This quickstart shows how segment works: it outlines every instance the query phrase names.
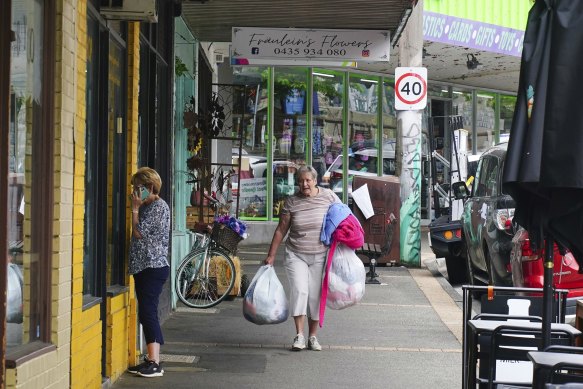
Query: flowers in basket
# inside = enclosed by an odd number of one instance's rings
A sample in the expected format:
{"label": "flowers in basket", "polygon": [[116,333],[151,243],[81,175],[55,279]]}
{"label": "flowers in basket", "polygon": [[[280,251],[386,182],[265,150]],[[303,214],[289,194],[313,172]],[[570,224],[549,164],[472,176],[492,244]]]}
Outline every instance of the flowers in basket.
{"label": "flowers in basket", "polygon": [[223,215],[215,218],[215,222],[222,224],[226,226],[237,233],[241,238],[246,239],[248,235],[246,231],[248,226],[242,221],[236,218],[229,215]]}

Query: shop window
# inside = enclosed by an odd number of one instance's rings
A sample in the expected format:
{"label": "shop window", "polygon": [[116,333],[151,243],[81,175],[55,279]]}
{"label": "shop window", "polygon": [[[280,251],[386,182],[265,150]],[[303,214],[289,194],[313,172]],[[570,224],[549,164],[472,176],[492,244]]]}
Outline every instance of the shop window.
{"label": "shop window", "polygon": [[348,146],[348,159],[348,175],[347,179],[348,191],[348,198],[350,198],[352,183],[352,179],[354,175],[379,175],[378,162],[377,156],[378,150],[378,91],[380,79],[381,78],[363,74],[351,74],[350,77],[348,101],[349,105],[348,136],[347,140]]}
{"label": "shop window", "polygon": [[108,107],[107,126],[107,184],[108,192],[106,197],[107,207],[106,237],[108,250],[106,254],[107,261],[106,266],[106,286],[124,285],[125,241],[125,212],[127,195],[130,191],[126,187],[126,170],[120,167],[126,167],[126,107],[125,103],[126,89],[125,85],[126,51],[124,46],[116,39],[109,37],[108,87],[107,103]]}
{"label": "shop window", "polygon": [[498,142],[507,142],[509,139],[516,102],[516,96],[506,95],[499,95],[500,106],[499,127],[499,131]]}
{"label": "shop window", "polygon": [[19,346],[38,341],[50,342],[50,273],[52,257],[51,241],[52,233],[50,228],[53,206],[52,195],[46,195],[53,190],[51,179],[53,173],[52,166],[52,131],[49,82],[52,76],[49,63],[55,61],[50,48],[42,43],[47,34],[51,34],[50,26],[45,25],[43,17],[47,8],[52,9],[52,3],[29,0],[12,3],[12,29],[16,35],[11,47],[10,70],[10,83],[8,173],[8,202],[7,206],[8,242],[8,265],[6,342],[9,353]]}
{"label": "shop window", "polygon": [[447,99],[451,97],[450,92],[450,88],[446,86],[444,86],[437,84],[430,83],[427,87],[428,91],[427,95],[431,98],[438,98]]}
{"label": "shop window", "polygon": [[101,33],[97,20],[92,17],[87,17],[87,38],[86,89],[85,168],[85,201],[84,224],[84,247],[83,292],[87,297],[100,295],[97,291],[99,281],[97,277],[99,273],[98,266],[100,254],[98,242],[98,215],[101,213],[98,206],[100,197],[104,195],[99,189],[105,185],[99,185],[98,167],[100,158],[99,153],[99,120],[102,115],[100,111],[101,102],[99,92],[99,53],[101,49],[100,39]]}
{"label": "shop window", "polygon": [[342,170],[343,148],[344,96],[344,73],[320,69],[314,69],[312,73],[314,96],[314,108],[312,124],[312,164],[318,173],[319,185],[330,188],[340,196],[342,195]]}
{"label": "shop window", "polygon": [[[235,176],[232,185],[233,197],[239,196],[239,215],[243,218],[250,220],[260,220],[267,217],[267,152],[268,130],[268,87],[269,69],[264,67],[244,67],[234,70],[233,75],[233,83],[240,86],[239,91],[239,98],[234,99],[233,116],[233,126],[235,138],[242,132],[241,162],[239,175]],[[233,163],[238,164],[239,140],[232,140],[232,151]]]}
{"label": "shop window", "polygon": [[394,80],[390,79],[383,79],[383,129],[382,136],[383,140],[396,139],[396,111],[394,107],[395,97]]}
{"label": "shop window", "polygon": [[87,50],[86,117],[84,248],[84,264],[83,283],[84,305],[104,296],[107,287],[115,285],[123,285],[125,277],[125,211],[127,194],[125,169],[126,163],[126,136],[125,83],[126,51],[123,42],[116,32],[106,29],[95,16],[96,11],[88,6],[87,28],[88,32]]}
{"label": "shop window", "polygon": [[[307,128],[308,86],[307,68],[282,68],[275,68],[274,75],[274,106],[273,113],[274,117],[273,140],[273,163],[271,168],[273,187],[272,193],[273,217],[278,217],[286,197],[292,195],[296,192],[295,175],[297,168],[306,162]],[[263,171],[256,174],[267,178],[267,165]]]}
{"label": "shop window", "polygon": [[[138,137],[138,166],[148,166],[157,170],[165,184],[162,186],[160,196],[165,199],[171,198],[171,185],[166,178],[165,173],[170,171],[171,159],[167,158],[171,151],[168,134],[171,133],[170,126],[172,114],[170,109],[173,96],[168,95],[170,85],[169,80],[170,76],[168,63],[162,55],[152,46],[153,42],[147,40],[141,34],[140,41],[140,66],[139,111],[138,124],[139,128]],[[206,74],[206,70],[199,62],[198,66],[199,86],[199,93],[205,92],[208,87],[203,80],[210,79]],[[155,26],[151,23],[140,23],[150,26],[145,29],[149,32],[148,36],[152,39],[160,36],[160,26]],[[204,110],[202,106],[206,100],[201,97],[197,101],[200,113]]]}
{"label": "shop window", "polygon": [[484,151],[495,144],[495,136],[496,120],[495,111],[496,95],[490,92],[478,91],[476,96],[477,100],[476,119],[476,143],[477,151],[480,152]]}
{"label": "shop window", "polygon": [[472,148],[474,144],[473,138],[474,138],[472,129],[473,115],[473,106],[472,93],[471,91],[457,88],[453,88],[452,97],[453,110],[452,114],[455,116],[461,116],[463,128],[469,133],[467,138],[468,142],[467,147],[468,153],[472,153]]}

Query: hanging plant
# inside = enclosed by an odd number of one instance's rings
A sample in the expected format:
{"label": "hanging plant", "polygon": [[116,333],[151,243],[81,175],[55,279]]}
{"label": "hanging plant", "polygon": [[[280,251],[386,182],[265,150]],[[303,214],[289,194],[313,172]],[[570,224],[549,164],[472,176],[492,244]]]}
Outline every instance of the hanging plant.
{"label": "hanging plant", "polygon": [[177,77],[180,77],[189,72],[188,68],[187,67],[182,61],[180,57],[176,56],[175,57],[175,73]]}
{"label": "hanging plant", "polygon": [[224,108],[219,102],[218,94],[214,93],[211,99],[208,115],[208,122],[209,134],[212,138],[216,138],[221,132],[223,128],[225,116]]}
{"label": "hanging plant", "polygon": [[199,127],[199,115],[194,112],[195,101],[193,96],[191,97],[188,103],[185,104],[183,119],[184,127],[188,130],[187,137],[187,150],[192,154],[197,154],[202,149],[203,141],[203,131]]}
{"label": "hanging plant", "polygon": [[189,170],[194,171],[199,171],[205,168],[206,165],[203,158],[199,156],[195,155],[187,159],[187,166]]}
{"label": "hanging plant", "polygon": [[188,129],[187,142],[187,149],[190,153],[194,155],[199,153],[202,148],[203,142],[203,134],[201,130],[197,127],[193,126]]}
{"label": "hanging plant", "polygon": [[195,104],[195,100],[192,95],[185,104],[183,114],[183,124],[184,128],[190,128],[197,125],[198,120],[198,116],[194,110]]}

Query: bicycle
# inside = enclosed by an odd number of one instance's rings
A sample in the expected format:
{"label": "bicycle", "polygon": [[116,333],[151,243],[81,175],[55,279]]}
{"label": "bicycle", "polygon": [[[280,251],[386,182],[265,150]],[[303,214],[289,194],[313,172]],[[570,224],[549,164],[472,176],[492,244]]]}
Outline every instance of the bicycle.
{"label": "bicycle", "polygon": [[[227,249],[222,246],[230,247],[231,252],[235,249],[240,237],[223,238],[217,230],[221,226],[215,223],[210,234],[195,233],[195,242],[191,250],[182,261],[178,268],[177,272],[175,289],[180,300],[186,305],[193,308],[209,308],[217,305],[227,297],[234,287],[236,274],[234,264]],[[218,209],[219,202],[206,194],[204,196]],[[218,242],[219,239],[231,239],[231,242]],[[232,231],[227,228],[222,229]]]}

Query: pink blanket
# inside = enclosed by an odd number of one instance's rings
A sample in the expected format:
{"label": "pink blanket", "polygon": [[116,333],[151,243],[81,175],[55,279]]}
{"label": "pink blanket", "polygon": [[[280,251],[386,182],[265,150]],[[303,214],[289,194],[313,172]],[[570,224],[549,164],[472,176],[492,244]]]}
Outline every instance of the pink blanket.
{"label": "pink blanket", "polygon": [[337,245],[338,243],[342,243],[354,250],[363,246],[364,242],[364,232],[359,222],[354,215],[350,215],[340,223],[332,235],[332,240],[330,249],[328,255],[322,286],[319,316],[319,327],[323,326],[327,295],[328,295],[329,272]]}

